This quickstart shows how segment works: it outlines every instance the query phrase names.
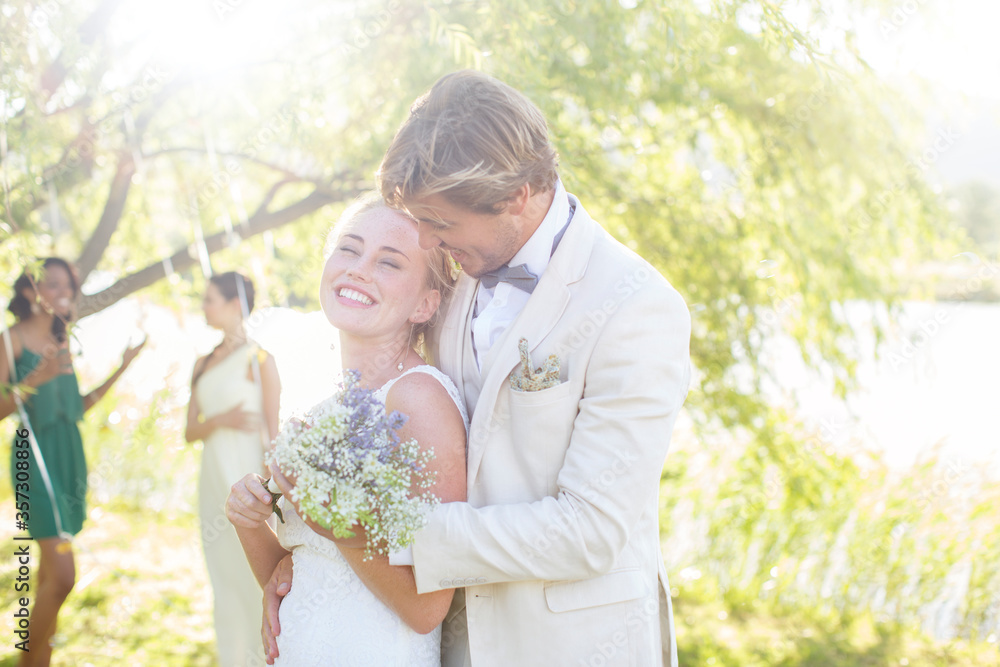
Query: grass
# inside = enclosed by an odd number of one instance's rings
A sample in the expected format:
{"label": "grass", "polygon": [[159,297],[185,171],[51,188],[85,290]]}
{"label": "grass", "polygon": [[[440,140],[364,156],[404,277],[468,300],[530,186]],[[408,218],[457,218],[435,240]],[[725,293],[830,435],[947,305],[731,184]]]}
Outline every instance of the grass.
{"label": "grass", "polygon": [[675,601],[675,621],[677,625],[680,665],[684,667],[699,665],[718,667],[823,667],[843,666],[858,667],[992,667],[1000,665],[1000,656],[995,645],[983,643],[972,645],[962,641],[946,643],[933,642],[912,630],[878,623],[869,617],[843,622],[838,619],[824,619],[801,613],[782,613],[764,609],[728,610],[721,602],[699,600],[694,592],[689,600],[682,589],[680,598]]}
{"label": "grass", "polygon": [[[131,665],[207,667],[214,664],[211,597],[194,515],[153,513],[110,503],[92,508],[87,526],[74,542],[78,568],[78,584],[63,609],[53,664],[79,667]],[[721,600],[703,599],[698,590],[681,588],[675,606],[681,666],[710,665],[717,667],[822,667],[838,665],[866,667],[947,667],[1000,665],[996,645],[931,642],[912,632],[875,623],[870,619],[856,619],[847,624],[802,613],[780,614],[760,607],[727,608]],[[0,565],[0,611],[5,640],[0,657],[0,666],[16,665],[17,653],[13,648],[13,613],[17,603],[13,585],[16,568],[10,549],[4,549],[5,556]],[[13,544],[13,513],[5,502],[0,513],[0,543]]]}
{"label": "grass", "polygon": [[[61,613],[53,664],[78,666],[142,665],[207,667],[215,664],[210,590],[199,541],[196,517],[187,514],[172,519],[127,508],[93,507],[88,523],[73,543],[77,566],[77,584]],[[13,648],[13,613],[17,603],[14,588],[15,564],[9,554],[14,550],[7,548],[0,569],[0,601],[5,639],[0,656],[0,666],[15,665],[20,652]],[[0,518],[0,543],[12,544],[14,516],[5,502]],[[37,556],[37,544],[31,543],[32,554]]]}

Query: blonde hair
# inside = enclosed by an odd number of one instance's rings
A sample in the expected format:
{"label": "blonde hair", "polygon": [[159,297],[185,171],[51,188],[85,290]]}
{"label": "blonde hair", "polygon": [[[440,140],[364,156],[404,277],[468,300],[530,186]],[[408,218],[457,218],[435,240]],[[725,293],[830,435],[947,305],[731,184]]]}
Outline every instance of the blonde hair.
{"label": "blonde hair", "polygon": [[438,80],[428,93],[417,99],[386,153],[377,174],[378,188],[392,208],[405,208],[404,202],[440,193],[453,203],[480,213],[498,214],[516,191],[527,182],[533,194],[554,188],[557,177],[558,155],[549,140],[546,121],[540,110],[520,92],[490,76],[473,70],[463,70],[445,76]]}
{"label": "blonde hair", "polygon": [[[427,255],[426,272],[426,285],[428,289],[437,290],[441,296],[441,301],[436,311],[428,321],[413,325],[411,345],[419,351],[423,349],[426,333],[437,324],[443,311],[451,296],[458,276],[458,270],[448,252],[439,246],[426,250]],[[324,259],[328,259],[336,247],[337,241],[345,234],[356,228],[370,212],[383,209],[408,219],[405,212],[391,208],[377,192],[372,191],[359,196],[352,204],[348,206],[328,233],[324,249]]]}

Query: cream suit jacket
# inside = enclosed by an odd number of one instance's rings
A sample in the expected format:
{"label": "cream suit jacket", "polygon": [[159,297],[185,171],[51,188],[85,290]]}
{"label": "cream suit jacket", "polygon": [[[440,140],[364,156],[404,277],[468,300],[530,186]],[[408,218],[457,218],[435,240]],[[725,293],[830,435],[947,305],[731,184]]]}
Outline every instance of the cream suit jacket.
{"label": "cream suit jacket", "polygon": [[[668,582],[661,553],[658,526],[658,489],[673,426],[688,391],[690,318],[683,299],[656,270],[605,232],[570,194],[576,205],[574,216],[527,305],[482,362],[481,393],[473,409],[468,446],[468,503],[448,503],[437,508],[413,543],[414,572],[419,593],[459,587],[443,631],[443,664],[483,667],[559,666],[675,666],[677,662]],[[469,323],[478,281],[463,274],[431,347],[440,368],[464,390],[463,370],[470,364]],[[527,338],[535,367],[553,353],[560,357],[562,384],[536,392],[513,391],[507,377],[519,364],[518,339]]]}

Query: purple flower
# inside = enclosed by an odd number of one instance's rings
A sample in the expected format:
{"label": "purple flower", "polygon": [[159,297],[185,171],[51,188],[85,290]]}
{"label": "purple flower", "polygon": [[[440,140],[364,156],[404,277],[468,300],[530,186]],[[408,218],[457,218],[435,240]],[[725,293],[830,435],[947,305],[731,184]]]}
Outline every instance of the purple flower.
{"label": "purple flower", "polygon": [[[399,547],[406,544],[421,524],[422,511],[438,501],[432,494],[409,495],[414,486],[426,488],[435,476],[426,469],[433,453],[421,450],[415,440],[402,441],[399,431],[407,422],[407,415],[394,411],[387,414],[385,407],[372,390],[359,386],[359,372],[348,369],[335,395],[306,414],[301,424],[293,424],[291,430],[279,433],[277,450],[296,474],[307,469],[323,473],[319,476],[311,475],[308,484],[297,488],[299,507],[308,516],[339,535],[348,534],[355,522],[365,525],[369,536],[369,550],[387,553],[389,544]],[[337,489],[345,492],[343,503],[338,503]],[[299,434],[306,440],[298,441]]]}

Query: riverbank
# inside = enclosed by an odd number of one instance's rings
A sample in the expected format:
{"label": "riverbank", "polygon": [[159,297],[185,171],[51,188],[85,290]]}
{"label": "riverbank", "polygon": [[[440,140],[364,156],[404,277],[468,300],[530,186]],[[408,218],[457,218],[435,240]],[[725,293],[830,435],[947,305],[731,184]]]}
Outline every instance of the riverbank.
{"label": "riverbank", "polygon": [[955,256],[949,262],[929,262],[909,270],[902,282],[902,294],[905,299],[945,302],[957,301],[962,302],[1000,303],[1000,260],[991,260],[971,252],[967,252]]}

